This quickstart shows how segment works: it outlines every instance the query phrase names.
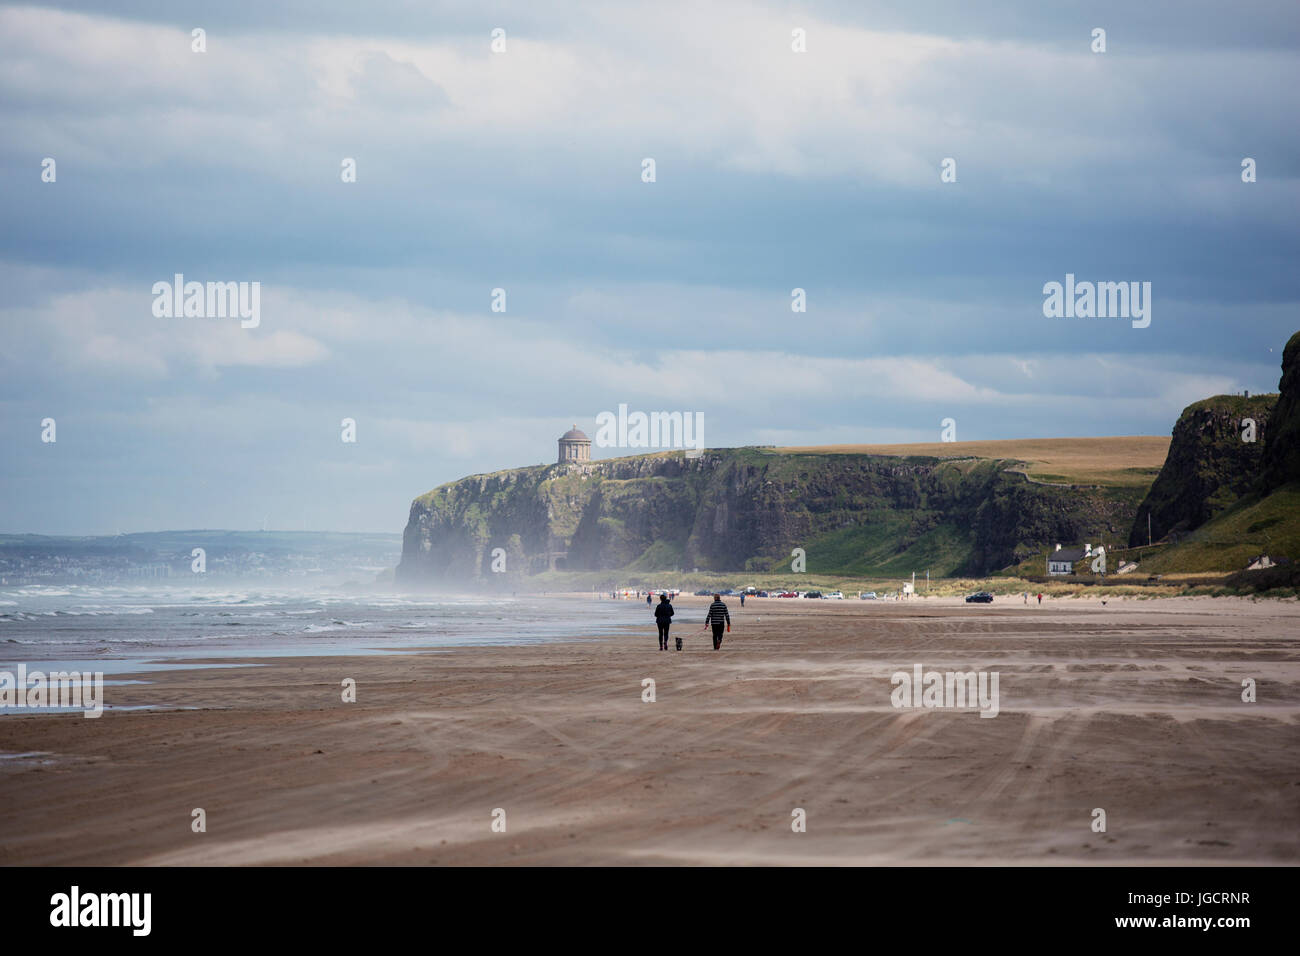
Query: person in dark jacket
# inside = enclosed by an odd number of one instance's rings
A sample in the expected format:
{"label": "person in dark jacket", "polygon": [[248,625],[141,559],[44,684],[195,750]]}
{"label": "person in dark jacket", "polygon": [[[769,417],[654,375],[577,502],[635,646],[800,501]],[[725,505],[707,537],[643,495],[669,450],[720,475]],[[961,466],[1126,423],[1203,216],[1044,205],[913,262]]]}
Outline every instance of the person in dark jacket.
{"label": "person in dark jacket", "polygon": [[[661,593],[659,605],[655,608],[654,613],[658,631],[659,646],[661,651],[667,650],[671,620],[674,613],[674,609],[666,593]],[[678,638],[678,650],[681,650],[681,640]]]}
{"label": "person in dark jacket", "polygon": [[724,625],[728,633],[730,628],[730,621],[728,608],[721,598],[720,594],[713,594],[713,601],[708,610],[706,617],[706,624],[712,625],[713,643],[715,651],[719,649],[722,642]]}

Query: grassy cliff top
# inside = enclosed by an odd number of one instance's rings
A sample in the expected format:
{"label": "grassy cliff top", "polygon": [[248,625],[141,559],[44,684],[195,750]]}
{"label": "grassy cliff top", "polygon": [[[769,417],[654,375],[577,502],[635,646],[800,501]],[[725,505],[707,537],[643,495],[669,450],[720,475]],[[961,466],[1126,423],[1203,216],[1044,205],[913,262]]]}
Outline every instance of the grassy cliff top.
{"label": "grassy cliff top", "polygon": [[1035,480],[1126,487],[1148,486],[1165,462],[1171,438],[1160,436],[1116,436],[1106,437],[1027,439],[882,445],[841,445],[780,448],[774,451],[785,454],[850,454],[905,457],[972,458],[1016,461],[1020,463],[1014,470],[1021,471]]}
{"label": "grassy cliff top", "polygon": [[[1117,436],[1105,437],[994,440],[970,442],[817,446],[713,448],[707,452],[749,457],[792,455],[853,455],[923,459],[968,459],[1011,462],[1011,470],[1021,472],[1038,481],[1120,487],[1148,487],[1165,462],[1171,438],[1159,436]],[[416,500],[428,505],[436,491],[473,478],[486,479],[548,469],[551,465],[532,465],[475,475],[444,484]],[[622,460],[678,456],[681,450],[665,450],[591,460],[593,464],[606,464]]]}
{"label": "grassy cliff top", "polygon": [[1195,402],[1187,406],[1180,417],[1184,417],[1194,412],[1205,409],[1227,410],[1235,414],[1245,414],[1253,411],[1266,410],[1273,406],[1279,397],[1278,392],[1252,395],[1248,397],[1240,395],[1218,395]]}

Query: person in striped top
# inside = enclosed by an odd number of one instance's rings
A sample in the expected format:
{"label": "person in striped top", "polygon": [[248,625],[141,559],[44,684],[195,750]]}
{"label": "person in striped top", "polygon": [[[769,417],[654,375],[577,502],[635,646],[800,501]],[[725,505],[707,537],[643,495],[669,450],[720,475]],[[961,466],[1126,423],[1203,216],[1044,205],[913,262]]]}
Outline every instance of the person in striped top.
{"label": "person in striped top", "polygon": [[713,594],[713,601],[708,610],[706,617],[706,625],[712,625],[713,643],[715,651],[719,649],[722,641],[725,626],[727,633],[730,629],[730,621],[728,608],[721,598],[720,594]]}

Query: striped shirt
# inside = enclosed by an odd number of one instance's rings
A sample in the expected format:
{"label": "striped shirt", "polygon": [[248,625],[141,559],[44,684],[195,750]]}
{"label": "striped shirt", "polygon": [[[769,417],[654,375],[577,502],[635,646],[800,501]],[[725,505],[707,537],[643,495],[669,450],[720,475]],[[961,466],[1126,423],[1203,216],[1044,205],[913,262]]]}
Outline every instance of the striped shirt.
{"label": "striped shirt", "polygon": [[724,623],[730,624],[729,612],[725,603],[720,600],[716,600],[711,603],[706,616],[706,624],[711,624],[720,625]]}

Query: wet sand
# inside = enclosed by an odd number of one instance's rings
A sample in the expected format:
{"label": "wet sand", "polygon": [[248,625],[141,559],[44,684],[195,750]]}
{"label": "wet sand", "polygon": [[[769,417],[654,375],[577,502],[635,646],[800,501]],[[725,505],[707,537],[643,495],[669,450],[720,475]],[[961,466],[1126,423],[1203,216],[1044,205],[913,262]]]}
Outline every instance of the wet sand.
{"label": "wet sand", "polygon": [[[735,626],[718,653],[696,623],[676,626],[688,649],[660,653],[648,613],[645,631],[547,646],[472,648],[419,655],[290,659],[259,667],[145,674],[151,683],[106,687],[109,704],[198,708],[107,712],[97,720],[69,714],[0,716],[0,754],[36,754],[0,759],[0,864],[1025,864],[1294,863],[1300,860],[1300,603],[1180,597],[1160,600],[1059,600],[1025,608],[1017,598],[977,607],[954,601],[874,602],[730,601]],[[990,720],[971,710],[893,708],[890,675],[917,665],[930,669],[999,671],[1000,713]],[[701,621],[707,599],[681,598],[678,617]],[[1257,703],[1241,701],[1243,678],[1257,681]],[[344,678],[357,681],[357,703],[340,700]],[[191,831],[192,809],[205,809],[207,832]],[[1106,833],[1092,832],[1094,807],[1106,810]],[[791,831],[794,809],[806,811],[806,832]],[[655,702],[643,702],[643,678],[655,680]],[[505,811],[505,833],[491,830],[497,809]],[[574,597],[575,615],[594,602]]]}

